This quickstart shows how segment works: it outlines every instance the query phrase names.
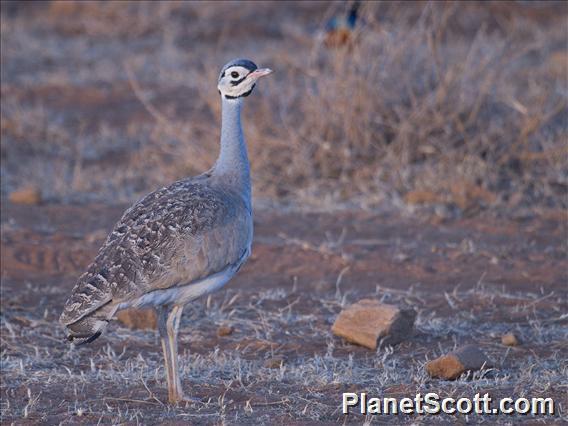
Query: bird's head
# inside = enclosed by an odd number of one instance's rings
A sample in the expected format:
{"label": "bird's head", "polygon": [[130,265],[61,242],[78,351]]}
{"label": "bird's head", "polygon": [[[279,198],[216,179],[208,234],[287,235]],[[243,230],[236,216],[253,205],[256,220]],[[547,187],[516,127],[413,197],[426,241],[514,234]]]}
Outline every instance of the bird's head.
{"label": "bird's head", "polygon": [[247,59],[236,59],[226,64],[221,71],[218,82],[218,89],[221,95],[227,99],[236,99],[250,95],[258,79],[274,72],[268,68],[258,68],[255,63]]}

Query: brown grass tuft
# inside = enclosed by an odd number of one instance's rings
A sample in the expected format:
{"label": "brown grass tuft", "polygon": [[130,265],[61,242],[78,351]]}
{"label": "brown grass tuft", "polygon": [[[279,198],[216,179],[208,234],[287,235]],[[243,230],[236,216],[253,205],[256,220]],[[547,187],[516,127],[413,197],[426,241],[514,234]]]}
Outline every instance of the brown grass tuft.
{"label": "brown grass tuft", "polygon": [[[491,2],[363,3],[359,24],[347,43],[324,43],[325,21],[344,7],[339,3],[243,3],[53,2],[47,5],[11,6],[2,13],[2,139],[3,195],[22,180],[38,185],[52,199],[97,199],[131,201],[146,192],[185,175],[198,173],[211,166],[217,153],[219,132],[219,104],[215,86],[218,69],[228,58],[246,55],[278,71],[262,85],[247,104],[245,124],[253,166],[256,196],[280,201],[287,200],[323,207],[349,201],[364,206],[398,202],[447,204],[467,212],[500,208],[510,210],[522,207],[566,207],[568,115],[566,53],[568,7],[562,3]],[[417,200],[416,193],[435,195]]]}

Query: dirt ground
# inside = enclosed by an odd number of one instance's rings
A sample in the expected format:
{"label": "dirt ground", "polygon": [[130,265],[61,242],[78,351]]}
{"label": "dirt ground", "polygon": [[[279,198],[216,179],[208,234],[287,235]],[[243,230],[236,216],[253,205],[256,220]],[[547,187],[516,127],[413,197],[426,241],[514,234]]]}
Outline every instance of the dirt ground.
{"label": "dirt ground", "polygon": [[[1,59],[0,195],[1,199],[0,412],[2,424],[219,424],[454,423],[568,422],[568,150],[568,35],[566,2],[363,2],[358,23],[347,44],[335,47],[326,42],[326,23],[354,2],[167,2],[3,1],[0,15]],[[105,334],[87,347],[72,348],[57,321],[70,290],[126,207],[150,191],[211,167],[218,151],[220,108],[215,84],[220,66],[238,55],[277,70],[248,100],[243,117],[252,170],[256,231],[252,257],[225,289],[185,308],[179,335],[183,388],[200,402],[169,406],[160,341],[154,330],[132,330],[113,320]],[[343,416],[340,408],[342,391],[401,398],[427,392],[458,398],[487,392],[493,397],[553,397],[558,411],[554,417],[508,416]],[[370,351],[332,335],[331,326],[342,308],[366,296],[417,310],[415,333],[399,345]],[[492,368],[451,382],[428,378],[424,363],[469,342],[478,345],[490,357]],[[522,338],[520,347],[503,347],[500,337],[510,330]]]}
{"label": "dirt ground", "polygon": [[[120,215],[124,206],[21,206],[2,203],[2,423],[153,423],[180,424],[184,422],[246,424],[254,420],[263,423],[362,422],[363,416],[341,414],[341,392],[350,391],[397,397],[411,396],[418,392],[435,391],[445,396],[472,396],[477,392],[488,392],[493,398],[508,396],[553,397],[558,407],[556,421],[566,420],[567,324],[567,263],[566,224],[561,214],[504,220],[495,219],[429,220],[388,212],[343,211],[331,213],[257,211],[253,257],[226,289],[186,308],[180,332],[180,353],[183,384],[188,393],[202,401],[176,407],[165,405],[167,397],[161,351],[156,333],[151,330],[131,330],[113,321],[107,333],[89,346],[71,349],[57,320],[74,281],[95,254],[107,232]],[[364,297],[374,297],[417,310],[416,333],[394,348],[379,348],[376,353],[348,343],[331,334],[330,327],[342,306]],[[451,382],[427,378],[423,367],[426,361],[465,343],[479,344],[494,364],[492,370]],[[448,416],[409,417],[398,416],[387,419],[395,423],[450,421]],[[510,330],[522,338],[522,345],[513,348],[500,345],[500,336]],[[230,326],[235,331],[225,336],[216,336],[219,326]]]}

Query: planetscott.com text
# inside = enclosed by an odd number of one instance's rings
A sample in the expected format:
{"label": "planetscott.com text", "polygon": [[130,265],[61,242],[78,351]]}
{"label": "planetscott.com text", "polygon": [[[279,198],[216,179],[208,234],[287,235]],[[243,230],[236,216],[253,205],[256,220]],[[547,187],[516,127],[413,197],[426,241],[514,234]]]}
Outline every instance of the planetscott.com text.
{"label": "planetscott.com text", "polygon": [[477,393],[471,398],[462,397],[462,398],[441,397],[436,393],[432,392],[423,394],[419,393],[411,398],[372,397],[364,393],[343,393],[342,404],[343,414],[379,414],[386,415],[409,414],[485,414],[496,415],[500,414],[509,415],[516,414],[555,415],[555,404],[552,398],[530,398],[526,397],[516,398],[504,398],[494,399],[487,393],[483,394]]}

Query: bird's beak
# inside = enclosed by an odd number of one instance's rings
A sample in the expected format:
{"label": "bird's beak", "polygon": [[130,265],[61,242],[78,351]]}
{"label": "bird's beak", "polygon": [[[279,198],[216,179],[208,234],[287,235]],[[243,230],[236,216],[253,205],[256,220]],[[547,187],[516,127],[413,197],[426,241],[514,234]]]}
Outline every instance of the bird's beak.
{"label": "bird's beak", "polygon": [[272,70],[268,68],[260,68],[248,74],[247,78],[255,79],[255,80],[261,77],[266,76],[274,72]]}

